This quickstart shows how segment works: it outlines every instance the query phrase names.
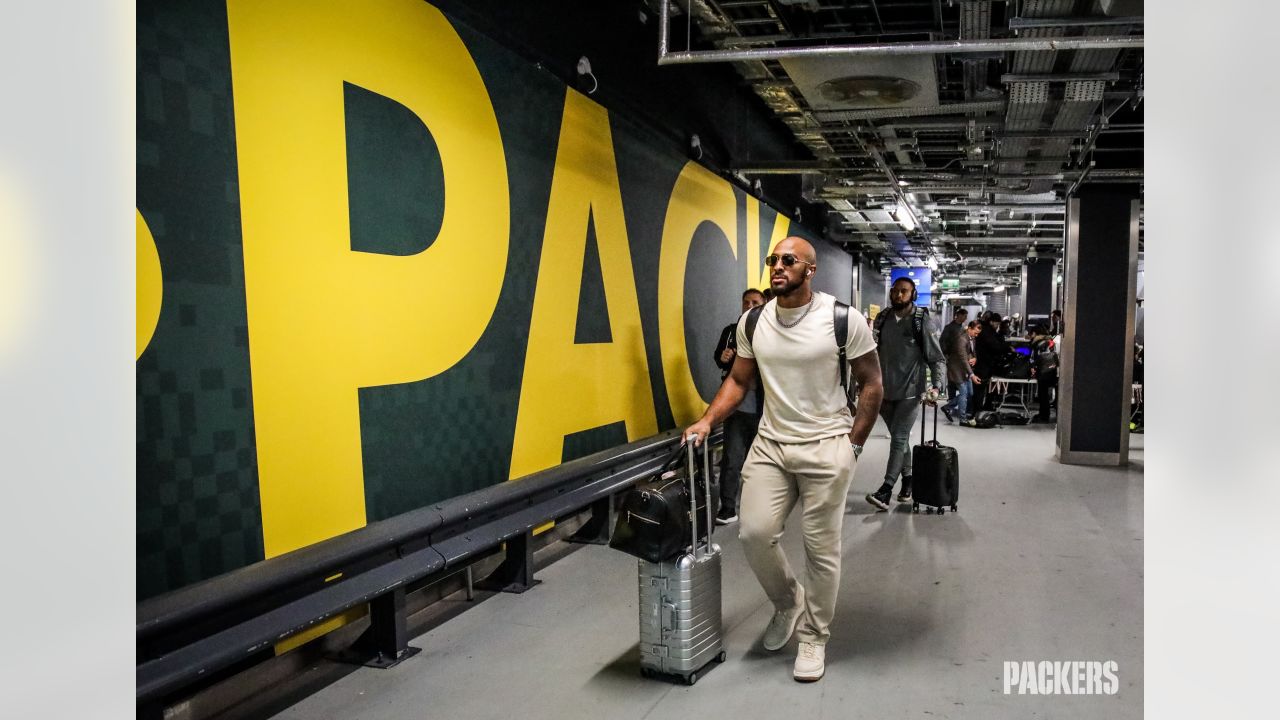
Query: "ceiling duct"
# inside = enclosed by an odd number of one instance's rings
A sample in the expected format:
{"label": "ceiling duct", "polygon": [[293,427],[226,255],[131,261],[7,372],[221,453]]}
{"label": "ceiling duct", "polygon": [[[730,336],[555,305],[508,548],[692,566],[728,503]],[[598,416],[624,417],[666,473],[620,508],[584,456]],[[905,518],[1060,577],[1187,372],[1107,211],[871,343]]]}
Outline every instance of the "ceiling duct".
{"label": "ceiling duct", "polygon": [[934,60],[928,55],[810,58],[787,58],[779,61],[814,111],[873,110],[919,107],[936,108],[939,104]]}

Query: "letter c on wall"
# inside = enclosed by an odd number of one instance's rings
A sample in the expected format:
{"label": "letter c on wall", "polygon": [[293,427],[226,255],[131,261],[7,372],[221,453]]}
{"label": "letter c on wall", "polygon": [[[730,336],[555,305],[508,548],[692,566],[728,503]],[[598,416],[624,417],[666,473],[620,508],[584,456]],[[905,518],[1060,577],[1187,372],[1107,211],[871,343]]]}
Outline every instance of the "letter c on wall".
{"label": "letter c on wall", "polygon": [[136,245],[136,301],[135,310],[136,328],[135,332],[136,346],[135,360],[139,358],[148,345],[154,334],[160,314],[163,294],[162,273],[159,257],[153,236],[140,212],[135,209]]}
{"label": "letter c on wall", "polygon": [[697,163],[689,161],[682,170],[672,192],[664,223],[659,265],[659,326],[664,377],[670,406],[675,422],[682,425],[694,422],[708,406],[698,392],[690,370],[685,334],[684,282],[689,252],[696,231],[703,222],[709,222],[719,227],[736,259],[737,255],[737,202],[732,186]]}

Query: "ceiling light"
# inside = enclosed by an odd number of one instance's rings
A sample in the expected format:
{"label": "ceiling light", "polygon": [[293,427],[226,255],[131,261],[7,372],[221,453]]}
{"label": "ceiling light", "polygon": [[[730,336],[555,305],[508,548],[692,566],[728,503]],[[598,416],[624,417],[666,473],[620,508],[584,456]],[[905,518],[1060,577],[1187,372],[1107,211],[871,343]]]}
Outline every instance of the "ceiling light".
{"label": "ceiling light", "polygon": [[914,230],[916,226],[906,205],[899,205],[896,209],[895,215],[898,223],[908,232]]}
{"label": "ceiling light", "polygon": [[993,287],[993,292],[998,293],[1004,292],[1006,289],[1006,285],[1000,284]]}
{"label": "ceiling light", "polygon": [[905,180],[898,180],[898,185],[901,186],[908,186],[909,182]]}
{"label": "ceiling light", "polygon": [[927,260],[927,265],[930,269],[930,270],[935,272],[939,269],[939,265],[937,259],[931,255]]}

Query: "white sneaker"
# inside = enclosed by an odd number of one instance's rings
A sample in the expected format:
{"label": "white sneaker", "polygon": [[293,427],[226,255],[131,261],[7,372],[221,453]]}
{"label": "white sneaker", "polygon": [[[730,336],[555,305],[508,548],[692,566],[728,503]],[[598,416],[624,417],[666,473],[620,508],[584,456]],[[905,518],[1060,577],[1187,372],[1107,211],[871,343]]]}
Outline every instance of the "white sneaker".
{"label": "white sneaker", "polygon": [[792,635],[805,607],[805,592],[803,586],[799,586],[798,598],[795,605],[790,609],[776,611],[766,629],[763,638],[763,645],[766,650],[773,651],[779,650],[786,645]]}
{"label": "white sneaker", "polygon": [[792,677],[798,682],[813,682],[822,678],[825,671],[825,645],[810,642],[800,641]]}

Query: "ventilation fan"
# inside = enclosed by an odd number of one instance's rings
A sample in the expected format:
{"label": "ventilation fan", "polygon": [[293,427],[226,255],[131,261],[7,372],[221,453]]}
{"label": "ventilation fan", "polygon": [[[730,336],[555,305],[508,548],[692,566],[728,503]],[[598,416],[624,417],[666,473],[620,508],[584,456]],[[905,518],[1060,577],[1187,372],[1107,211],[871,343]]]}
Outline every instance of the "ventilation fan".
{"label": "ventilation fan", "polygon": [[933,56],[900,56],[844,58],[786,58],[779,61],[812,108],[817,111],[897,109],[911,107],[937,106],[938,102],[937,80]]}
{"label": "ventilation fan", "polygon": [[905,78],[882,76],[863,76],[838,78],[826,81],[817,86],[817,90],[826,101],[837,105],[854,104],[861,106],[894,106],[899,105],[917,96],[921,90],[920,84]]}

